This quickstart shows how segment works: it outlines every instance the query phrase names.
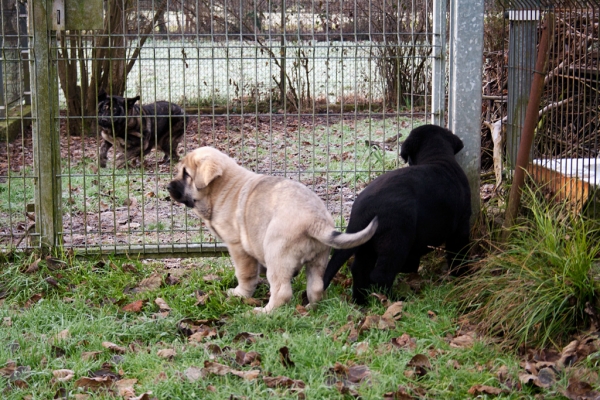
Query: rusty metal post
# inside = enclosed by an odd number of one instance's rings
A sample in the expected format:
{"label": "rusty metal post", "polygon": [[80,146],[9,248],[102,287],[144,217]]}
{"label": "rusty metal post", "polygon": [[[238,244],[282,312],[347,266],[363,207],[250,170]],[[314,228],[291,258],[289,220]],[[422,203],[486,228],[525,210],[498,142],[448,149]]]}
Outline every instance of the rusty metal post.
{"label": "rusty metal post", "polygon": [[[505,229],[513,226],[515,220],[519,210],[522,188],[524,184],[526,169],[529,163],[529,156],[536,128],[539,118],[539,106],[544,87],[544,79],[547,73],[547,67],[549,55],[550,41],[554,27],[554,14],[548,13],[546,16],[539,45],[538,52],[534,74],[531,86],[530,97],[525,117],[517,158],[513,180],[511,188],[503,226]],[[505,239],[508,231],[506,230],[504,234]]]}

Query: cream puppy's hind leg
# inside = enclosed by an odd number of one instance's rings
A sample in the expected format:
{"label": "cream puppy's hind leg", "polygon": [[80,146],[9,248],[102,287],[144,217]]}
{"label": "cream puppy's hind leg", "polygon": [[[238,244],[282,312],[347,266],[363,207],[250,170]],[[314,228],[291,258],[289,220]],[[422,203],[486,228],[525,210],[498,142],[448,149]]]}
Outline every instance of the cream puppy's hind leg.
{"label": "cream puppy's hind leg", "polygon": [[235,269],[235,274],[239,285],[233,289],[229,289],[227,294],[242,297],[250,297],[253,295],[259,280],[259,265],[258,261],[249,255],[239,246],[230,246],[228,247]]}
{"label": "cream puppy's hind leg", "polygon": [[269,313],[275,309],[289,302],[293,296],[291,281],[294,275],[293,268],[271,268],[267,267],[267,277],[270,287],[270,297],[269,301],[265,307],[258,307],[253,310],[256,312],[262,312]]}
{"label": "cream puppy's hind leg", "polygon": [[327,264],[329,256],[329,247],[328,249],[319,254],[312,260],[306,264],[307,286],[307,296],[309,301],[309,305],[311,308],[316,306],[316,303],[322,299],[324,290],[323,283],[323,277]]}

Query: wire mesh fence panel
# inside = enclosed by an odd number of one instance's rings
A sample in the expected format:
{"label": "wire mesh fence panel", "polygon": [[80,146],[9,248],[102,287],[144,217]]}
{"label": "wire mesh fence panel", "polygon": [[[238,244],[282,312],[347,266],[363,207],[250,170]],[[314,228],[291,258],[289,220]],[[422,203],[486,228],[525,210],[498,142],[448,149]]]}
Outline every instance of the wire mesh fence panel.
{"label": "wire mesh fence panel", "polygon": [[[431,117],[432,2],[321,2],[305,1],[269,2],[108,0],[104,3],[103,30],[70,29],[51,34],[50,58],[57,71],[58,98],[52,100],[59,104],[60,170],[56,177],[62,189],[62,226],[58,241],[80,253],[121,252],[147,255],[218,252],[224,249],[194,214],[170,200],[166,187],[172,178],[179,157],[202,145],[218,148],[252,171],[298,180],[319,194],[342,229],[355,196],[373,177],[400,165],[399,144],[410,130]],[[27,203],[23,195],[13,194],[20,211]],[[1,178],[14,187],[17,181],[5,174]],[[17,166],[22,175],[26,164]]]}
{"label": "wire mesh fence panel", "polygon": [[22,2],[13,0],[3,0],[1,4],[0,14],[2,20],[0,42],[1,51],[0,56],[0,248],[8,248],[29,246],[29,239],[35,236],[35,218],[33,214],[34,200],[34,162],[32,154],[32,140],[29,128],[31,124],[31,113],[29,85],[28,50],[26,19],[26,8]]}
{"label": "wire mesh fence panel", "polygon": [[[546,197],[568,202],[576,212],[598,217],[598,205],[597,188],[600,183],[600,140],[598,134],[598,106],[599,96],[598,79],[600,68],[598,61],[598,23],[600,4],[594,1],[551,1],[547,2],[501,1],[502,13],[491,9],[487,32],[496,32],[498,37],[506,38],[503,46],[489,46],[486,57],[492,61],[484,72],[488,79],[484,89],[484,120],[490,131],[499,134],[501,125],[506,136],[506,154],[505,165],[509,171],[515,168],[515,161],[526,116],[533,74],[545,72],[535,70],[537,47],[544,22],[551,13],[555,23],[548,28],[554,33],[551,38],[542,98],[538,107],[538,122],[529,159],[528,173],[540,186]],[[486,161],[485,154],[482,160],[483,167],[491,168],[493,162],[490,150]],[[494,22],[497,26],[495,30],[490,27]],[[501,74],[498,65],[503,65]],[[499,21],[500,14],[505,22]],[[495,146],[489,143],[487,149]]]}

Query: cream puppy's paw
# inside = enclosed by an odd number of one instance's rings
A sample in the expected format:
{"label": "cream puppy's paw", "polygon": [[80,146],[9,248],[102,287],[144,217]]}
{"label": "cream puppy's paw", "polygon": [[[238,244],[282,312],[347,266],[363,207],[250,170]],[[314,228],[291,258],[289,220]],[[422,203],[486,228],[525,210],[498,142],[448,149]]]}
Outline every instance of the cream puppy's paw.
{"label": "cream puppy's paw", "polygon": [[228,289],[227,292],[226,292],[229,297],[241,297],[246,298],[251,297],[253,293],[247,293],[247,292],[240,289],[239,286],[237,287],[232,289]]}

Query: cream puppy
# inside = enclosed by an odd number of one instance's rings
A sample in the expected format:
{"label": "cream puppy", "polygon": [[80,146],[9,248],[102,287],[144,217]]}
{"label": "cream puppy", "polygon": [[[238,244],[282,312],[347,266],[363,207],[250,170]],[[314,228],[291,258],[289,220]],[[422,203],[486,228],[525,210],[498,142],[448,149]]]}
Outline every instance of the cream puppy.
{"label": "cream puppy", "polygon": [[341,233],[335,230],[334,220],[319,197],[305,186],[298,182],[283,178],[257,174],[240,166],[230,157],[211,147],[201,147],[187,154],[179,163],[175,179],[167,186],[172,199],[193,209],[204,221],[208,228],[226,244],[233,262],[238,285],[231,293],[238,296],[252,297],[258,283],[260,266],[265,266],[271,294],[268,304],[263,308],[255,308],[256,311],[268,312],[288,302],[292,296],[291,280],[299,271],[302,266],[306,266],[308,300],[313,305],[323,296],[323,276],[329,256],[330,248],[343,249],[356,247],[368,241],[376,231],[378,223],[376,218],[361,231],[350,234]]}

